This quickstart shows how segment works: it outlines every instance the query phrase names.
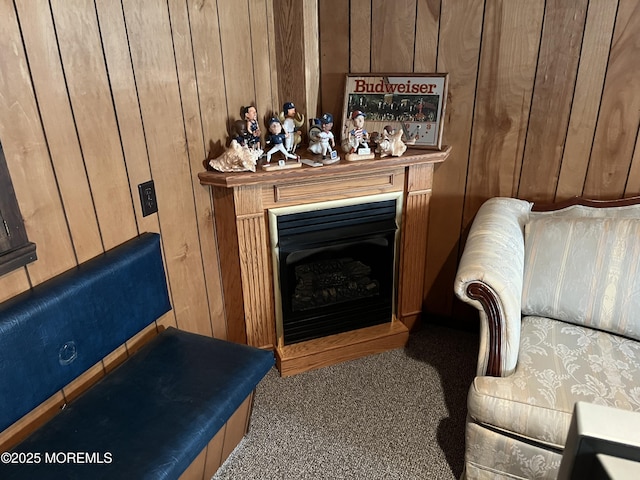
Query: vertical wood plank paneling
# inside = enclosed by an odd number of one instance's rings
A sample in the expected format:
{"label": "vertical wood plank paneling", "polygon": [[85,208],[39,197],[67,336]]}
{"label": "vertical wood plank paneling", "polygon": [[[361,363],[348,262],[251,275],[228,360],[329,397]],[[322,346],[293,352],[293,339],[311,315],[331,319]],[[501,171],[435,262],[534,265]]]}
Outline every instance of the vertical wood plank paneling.
{"label": "vertical wood plank paneling", "polygon": [[24,219],[25,227],[29,239],[36,243],[38,259],[27,267],[31,284],[37,284],[74,266],[76,260],[58,188],[54,174],[40,119],[23,44],[13,3],[8,0],[1,0],[0,5],[0,28],[3,33],[0,38],[0,136],[17,199]]}
{"label": "vertical wood plank paneling", "polygon": [[275,24],[276,22],[273,3],[271,0],[267,0],[266,11],[266,19],[268,35],[268,43],[270,63],[271,81],[271,104],[275,106],[278,102],[279,88],[279,82],[277,66],[277,54],[276,41]]}
{"label": "vertical wood plank paneling", "polygon": [[[222,59],[219,29],[211,27],[219,24],[216,1],[187,1],[196,79],[199,99],[200,117],[204,147],[207,158],[214,158],[221,154],[227,139],[227,115],[236,115],[236,112],[227,112],[227,104],[225,94],[225,78],[222,66]],[[208,283],[207,287],[211,296],[214,289],[219,289],[218,298],[210,300],[211,320],[214,336],[223,339],[229,339],[228,319],[218,273],[217,282],[209,277],[215,273],[209,271],[212,266],[208,264],[205,268]],[[208,200],[212,218],[210,226],[201,226],[200,233],[202,239],[203,258],[204,262],[211,262],[209,255],[216,255],[216,268],[219,268],[218,243],[215,225],[216,213],[211,200]],[[208,188],[198,185],[195,188],[199,195],[212,195]],[[205,252],[210,244],[216,244],[215,252]]]}
{"label": "vertical wood plank paneling", "polygon": [[75,251],[79,262],[85,261],[103,252],[102,241],[80,147],[60,59],[51,13],[48,2],[43,0],[29,2],[18,2],[16,6],[21,19],[28,19],[21,22],[23,38],[28,57],[32,59],[30,66],[39,108],[53,165],[71,234]]}
{"label": "vertical wood plank paneling", "polygon": [[269,15],[270,3],[266,0],[250,0],[249,5],[251,44],[254,78],[255,100],[259,115],[277,103],[277,84],[273,82],[274,69],[271,68],[272,59],[275,55],[275,44],[273,35],[273,18]]}
{"label": "vertical wood plank paneling", "polygon": [[123,3],[126,24],[152,172],[158,198],[159,218],[167,269],[173,296],[172,300],[178,328],[208,335],[212,334],[203,270],[194,199],[192,179],[187,148],[170,25],[167,3],[158,0],[152,5],[131,0]]}
{"label": "vertical wood plank paneling", "polygon": [[373,0],[371,26],[372,35],[371,50],[371,72],[413,72],[416,19],[416,0],[398,0],[391,2],[380,0]]}
{"label": "vertical wood plank paneling", "polygon": [[226,336],[223,305],[220,299],[222,294],[217,253],[217,243],[214,235],[213,216],[209,189],[200,185],[197,175],[202,169],[202,161],[206,156],[198,97],[197,85],[187,7],[183,0],[170,0],[169,5],[180,90],[191,173],[191,179],[194,195],[202,258],[213,333],[217,338]]}
{"label": "vertical wood plank paneling", "polygon": [[571,107],[587,8],[587,0],[547,0],[538,64],[522,166],[521,180],[517,193],[519,197],[534,201],[551,202],[555,196]]}
{"label": "vertical wood plank paneling", "polygon": [[[318,0],[306,0],[303,4],[304,41],[305,75],[305,103],[306,107],[305,112],[305,119],[316,118],[322,114],[319,110],[320,104],[320,67],[318,33],[319,22],[318,11]],[[304,138],[303,142],[308,142]]]}
{"label": "vertical wood plank paneling", "polygon": [[441,0],[418,0],[417,5],[415,36],[415,58],[413,71],[418,72],[432,72],[436,71],[436,65],[438,50],[438,41],[439,33]]}
{"label": "vertical wood plank paneling", "polygon": [[578,73],[571,111],[571,115],[565,143],[555,200],[560,201],[575,196],[581,195],[586,175],[599,108],[617,9],[618,0],[591,0],[589,4],[580,57]]}
{"label": "vertical wood plank paneling", "polygon": [[[214,158],[222,153],[227,134],[227,119],[229,115],[235,115],[240,112],[228,112],[225,94],[225,77],[222,68],[222,57],[219,30],[211,27],[219,23],[216,2],[208,0],[204,1],[189,1],[188,6],[191,31],[191,41],[194,59],[195,76],[198,87],[198,94],[205,158]],[[211,215],[206,221],[201,217],[200,229],[201,245],[207,279],[207,288],[210,300],[211,322],[214,336],[223,339],[229,339],[229,332],[220,277],[214,270],[218,268],[220,261],[218,254],[218,241],[214,223],[215,213],[211,199],[210,189],[194,183],[197,198],[201,196],[209,197],[208,206]],[[231,255],[223,247],[221,255]],[[215,245],[215,250],[212,252],[206,251]],[[209,256],[215,254],[215,259]],[[202,209],[200,215],[206,211]],[[215,274],[218,278],[214,279]]]}
{"label": "vertical wood plank paneling", "polygon": [[463,228],[470,223],[481,204],[487,199],[494,196],[513,196],[517,188],[531,100],[544,6],[544,1],[519,0],[515,1],[497,0],[486,4],[479,75],[474,116],[468,184],[465,196]]}
{"label": "vertical wood plank paneling", "polygon": [[96,8],[113,100],[127,172],[137,225],[140,232],[159,232],[158,215],[142,216],[141,206],[138,197],[137,185],[151,179],[151,174],[145,141],[133,70],[129,53],[129,48],[121,3],[108,0],[95,0]]}
{"label": "vertical wood plank paneling", "polygon": [[345,83],[345,74],[349,72],[350,45],[349,34],[349,3],[341,0],[320,0],[319,22],[321,35],[320,40],[320,58],[322,111],[333,114],[335,120],[333,133],[338,137],[342,127],[340,119],[342,111]]}
{"label": "vertical wood plank paneling", "polygon": [[430,312],[449,316],[452,302],[451,286],[457,269],[458,251],[468,164],[472,117],[478,68],[484,3],[473,0],[444,0],[441,7],[440,34],[437,71],[449,73],[449,93],[444,130],[444,144],[452,145],[453,149],[447,161],[437,167],[434,177],[433,192],[429,214],[429,232],[427,251],[427,265],[425,271],[425,309]]}
{"label": "vertical wood plank paneling", "polygon": [[106,70],[94,3],[90,0],[72,0],[72,2],[53,0],[51,5],[64,71],[85,165],[90,182],[96,212],[101,229],[104,248],[109,249],[135,236],[137,232],[125,163]]}
{"label": "vertical wood plank paneling", "polygon": [[249,9],[247,0],[237,1],[234,2],[224,1],[218,1],[218,9],[224,73],[226,78],[234,78],[233,82],[226,83],[226,97],[230,123],[240,118],[240,108],[256,101],[255,84],[253,66]]}
{"label": "vertical wood plank paneling", "polygon": [[219,30],[217,26],[219,22],[215,0],[190,0],[188,4],[197,83],[198,87],[203,134],[208,158],[215,158],[223,152],[227,134],[227,121],[228,115],[236,115],[237,113],[227,111],[225,92],[225,78],[223,68]]}
{"label": "vertical wood plank paneling", "polygon": [[30,285],[24,268],[22,268],[6,274],[0,277],[0,303],[30,288]]}
{"label": "vertical wood plank paneling", "polygon": [[[554,198],[557,184],[577,73],[578,59],[583,34],[587,5],[587,0],[547,0],[537,70],[522,167],[521,178],[517,193],[519,197],[535,201],[550,202]],[[563,52],[558,52],[557,44],[563,45]]]}
{"label": "vertical wood plank paneling", "polygon": [[350,53],[350,66],[348,71],[352,73],[366,73],[370,71],[371,65],[371,40],[372,36],[371,27],[371,0],[351,0],[349,15],[347,18],[350,35],[349,49]]}
{"label": "vertical wood plank paneling", "polygon": [[640,121],[640,60],[640,42],[638,34],[640,30],[640,3],[634,0],[620,0],[609,61],[601,107],[594,139],[592,152],[583,193],[591,198],[621,198],[624,194]]}
{"label": "vertical wood plank paneling", "polygon": [[304,2],[293,0],[273,0],[275,24],[276,58],[278,71],[287,77],[287,81],[278,83],[278,96],[279,102],[276,108],[280,110],[284,102],[291,101],[296,105],[296,109],[300,113],[306,112],[305,58],[304,39],[304,31],[306,27],[302,22],[304,15]]}
{"label": "vertical wood plank paneling", "polygon": [[185,124],[185,130],[191,170],[191,180],[193,187],[200,242],[200,246],[212,327],[214,336],[225,336],[224,309],[221,301],[222,291],[218,261],[218,248],[213,229],[213,215],[209,190],[202,187],[196,175],[202,170],[202,160],[206,157],[205,146],[202,134],[202,127],[195,68],[193,62],[193,50],[190,33],[188,13],[185,2],[181,0],[169,0],[169,7],[178,74],[181,100]]}

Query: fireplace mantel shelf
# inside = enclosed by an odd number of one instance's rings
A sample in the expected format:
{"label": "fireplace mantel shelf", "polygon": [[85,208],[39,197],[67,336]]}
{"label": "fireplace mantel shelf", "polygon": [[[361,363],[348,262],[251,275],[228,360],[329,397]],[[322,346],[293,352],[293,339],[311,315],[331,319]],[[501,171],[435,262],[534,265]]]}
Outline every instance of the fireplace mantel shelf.
{"label": "fireplace mantel shelf", "polygon": [[304,165],[300,168],[264,171],[259,169],[255,172],[227,172],[207,171],[199,173],[200,184],[229,188],[250,185],[271,184],[285,181],[288,182],[320,179],[329,177],[333,178],[337,175],[354,175],[385,171],[395,168],[427,163],[441,163],[450,155],[451,146],[444,146],[441,151],[413,149],[408,149],[402,157],[389,157],[355,161],[342,160],[335,164],[319,167],[313,167]]}
{"label": "fireplace mantel shelf", "polygon": [[[207,171],[199,173],[200,183],[211,187],[215,226],[227,325],[227,340],[275,350],[278,367],[282,375],[288,375],[373,353],[405,346],[410,331],[419,320],[422,310],[429,209],[434,168],[449,157],[451,146],[445,146],[441,151],[408,149],[403,156],[356,161],[345,161],[321,167],[303,166],[299,168],[251,172],[224,172]],[[268,217],[271,209],[329,202],[357,200],[395,193],[401,194],[402,209],[397,261],[396,298],[394,314],[388,323],[285,346],[275,324],[280,301],[274,296],[274,272]]]}

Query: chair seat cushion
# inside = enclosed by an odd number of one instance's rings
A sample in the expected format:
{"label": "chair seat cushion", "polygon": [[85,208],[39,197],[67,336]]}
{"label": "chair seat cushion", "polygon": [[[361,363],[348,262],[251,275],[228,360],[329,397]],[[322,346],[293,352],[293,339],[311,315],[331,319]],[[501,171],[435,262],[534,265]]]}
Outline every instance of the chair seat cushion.
{"label": "chair seat cushion", "polygon": [[507,377],[476,377],[470,389],[468,400],[469,415],[477,422],[547,445],[562,448],[565,442],[575,401],[583,401],[640,412],[640,342],[605,332],[541,317],[524,317],[522,323],[519,362],[513,374]]}
{"label": "chair seat cushion", "polygon": [[[41,463],[26,465],[0,465],[0,479],[21,478],[111,479],[120,478],[153,479],[177,478],[189,465],[262,379],[274,363],[272,352],[168,328],[146,345],[138,352],[69,405],[50,421],[14,449],[18,452],[42,453]],[[79,452],[96,453],[103,462],[83,464],[66,463],[53,465],[44,461],[45,452]]]}

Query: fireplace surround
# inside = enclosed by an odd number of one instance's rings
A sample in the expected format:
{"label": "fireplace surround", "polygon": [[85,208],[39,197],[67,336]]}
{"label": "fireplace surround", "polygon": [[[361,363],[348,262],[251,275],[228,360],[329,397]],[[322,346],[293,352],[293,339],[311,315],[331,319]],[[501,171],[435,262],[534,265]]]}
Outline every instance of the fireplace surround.
{"label": "fireplace surround", "polygon": [[[429,208],[434,168],[449,156],[451,148],[447,146],[439,151],[410,149],[401,157],[390,157],[352,162],[342,161],[332,165],[315,168],[304,165],[298,169],[227,173],[208,171],[199,173],[200,183],[211,187],[215,227],[227,325],[227,340],[275,350],[277,368],[283,376],[289,375],[374,353],[405,346],[410,331],[419,320],[422,310]],[[364,197],[391,193],[401,193],[401,210],[400,235],[397,244],[395,293],[391,320],[384,323],[285,345],[276,328],[276,301],[268,211],[280,208],[356,199],[357,204]]]}

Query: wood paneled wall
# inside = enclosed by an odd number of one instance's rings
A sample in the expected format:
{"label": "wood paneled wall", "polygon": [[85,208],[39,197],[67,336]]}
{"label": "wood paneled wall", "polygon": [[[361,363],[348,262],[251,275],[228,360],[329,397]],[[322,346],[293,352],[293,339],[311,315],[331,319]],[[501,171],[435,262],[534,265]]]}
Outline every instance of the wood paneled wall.
{"label": "wood paneled wall", "polygon": [[[226,333],[210,192],[196,179],[205,158],[219,154],[227,138],[227,123],[238,118],[240,106],[254,102],[263,116],[279,110],[283,101],[294,100],[308,117],[327,111],[336,114],[341,111],[344,75],[350,72],[449,72],[451,81],[443,142],[453,146],[453,154],[435,172],[427,251],[425,310],[444,316],[458,314],[451,290],[460,248],[471,220],[484,200],[501,194],[545,202],[581,194],[596,198],[616,198],[640,193],[640,152],[638,134],[640,107],[640,2],[634,0],[137,0],[0,0],[0,136],[29,237],[37,244],[39,261],[0,278],[0,300],[6,299],[144,231],[160,231],[174,310],[161,323],[225,339]],[[136,185],[151,179],[156,183],[159,213],[142,218]]]}

